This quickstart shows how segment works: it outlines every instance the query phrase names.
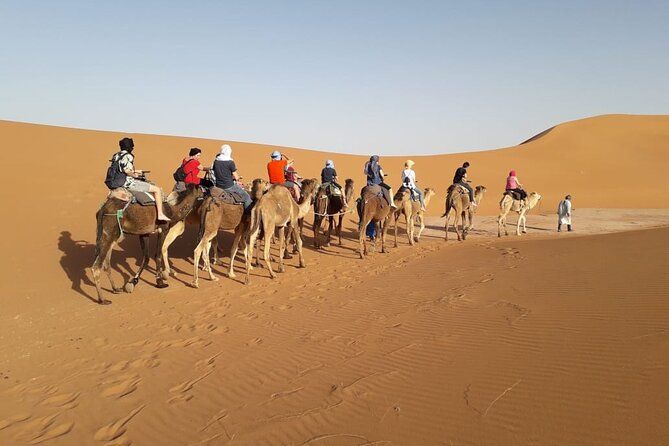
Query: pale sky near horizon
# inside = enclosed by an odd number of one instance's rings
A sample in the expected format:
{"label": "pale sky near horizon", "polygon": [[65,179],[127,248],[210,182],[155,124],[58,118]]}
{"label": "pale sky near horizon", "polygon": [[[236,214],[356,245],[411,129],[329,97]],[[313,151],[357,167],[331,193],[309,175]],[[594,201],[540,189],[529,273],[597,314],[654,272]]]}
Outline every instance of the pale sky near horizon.
{"label": "pale sky near horizon", "polygon": [[514,145],[555,124],[592,115],[612,113],[669,114],[669,1],[570,1],[448,2],[308,1],[300,2],[22,1],[0,0],[0,119],[108,130],[217,138],[350,153],[411,154],[458,152]]}

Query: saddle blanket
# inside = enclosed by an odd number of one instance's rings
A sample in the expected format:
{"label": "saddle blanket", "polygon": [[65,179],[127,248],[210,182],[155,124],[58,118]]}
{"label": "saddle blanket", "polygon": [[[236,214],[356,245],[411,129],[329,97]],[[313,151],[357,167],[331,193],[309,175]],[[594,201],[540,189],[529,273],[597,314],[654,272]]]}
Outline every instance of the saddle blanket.
{"label": "saddle blanket", "polygon": [[227,191],[221,188],[214,186],[209,189],[209,193],[214,199],[223,203],[230,204],[244,204],[244,198],[238,192],[234,191]]}

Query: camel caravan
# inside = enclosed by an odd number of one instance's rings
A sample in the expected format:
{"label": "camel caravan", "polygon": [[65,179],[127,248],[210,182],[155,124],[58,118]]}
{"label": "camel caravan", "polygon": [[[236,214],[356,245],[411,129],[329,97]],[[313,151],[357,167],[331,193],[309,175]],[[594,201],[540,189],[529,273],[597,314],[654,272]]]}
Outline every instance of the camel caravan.
{"label": "camel caravan", "polygon": [[[256,178],[245,187],[232,155],[232,148],[225,143],[210,168],[201,164],[201,149],[193,148],[174,173],[175,187],[165,198],[159,188],[147,180],[147,172],[134,167],[134,141],[124,137],[119,143],[120,149],[111,159],[105,182],[111,192],[96,214],[96,247],[92,272],[99,304],[111,304],[103,295],[100,280],[101,271],[108,276],[112,293],[133,291],[149,261],[149,236],[157,235],[157,247],[154,257],[156,286],[163,289],[174,274],[168,254],[170,245],[185,232],[187,226],[198,227],[198,234],[193,253],[193,287],[198,288],[200,267],[206,271],[211,281],[218,281],[211,267],[211,262],[218,263],[218,231],[234,231],[227,277],[236,278],[234,264],[238,252],[243,253],[245,274],[243,282],[249,284],[252,268],[260,266],[260,244],[263,244],[263,260],[270,277],[278,277],[271,263],[276,260],[278,273],[284,272],[284,259],[292,259],[291,252],[298,255],[298,268],[306,267],[303,249],[303,226],[306,215],[313,211],[313,244],[315,251],[329,246],[334,232],[341,246],[343,218],[348,214],[357,211],[359,255],[362,260],[368,253],[367,243],[381,243],[381,252],[386,253],[386,232],[394,224],[394,247],[398,246],[398,220],[405,221],[408,245],[418,243],[425,226],[425,212],[437,192],[430,187],[418,188],[412,160],[405,162],[400,188],[394,193],[385,180],[386,174],[380,165],[378,156],[372,156],[363,168],[368,181],[353,204],[354,181],[347,178],[341,187],[333,160],[327,160],[319,178],[302,178],[295,168],[294,161],[278,151],[273,152],[267,166],[268,180]],[[456,170],[452,186],[448,187],[445,205],[445,240],[452,225],[459,241],[464,239],[473,226],[473,218],[486,193],[485,186],[470,187],[467,177],[468,162]],[[498,221],[498,237],[503,227],[506,234],[506,217],[510,211],[518,212],[517,235],[525,232],[526,215],[542,198],[537,192],[526,194],[512,171],[507,180],[507,187],[501,200]],[[142,254],[138,270],[120,289],[113,281],[110,264],[112,249],[127,235],[138,235]],[[279,250],[274,260],[270,254],[272,244]]]}

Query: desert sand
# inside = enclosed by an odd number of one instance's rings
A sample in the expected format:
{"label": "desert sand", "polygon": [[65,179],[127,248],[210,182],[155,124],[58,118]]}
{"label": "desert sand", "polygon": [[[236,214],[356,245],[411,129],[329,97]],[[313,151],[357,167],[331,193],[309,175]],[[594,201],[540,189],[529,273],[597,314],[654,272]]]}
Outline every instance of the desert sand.
{"label": "desert sand", "polygon": [[[517,147],[455,155],[412,157],[421,185],[437,189],[421,244],[409,247],[400,225],[400,245],[388,254],[373,253],[364,262],[356,257],[355,218],[347,218],[344,245],[313,251],[310,226],[305,231],[307,269],[296,269],[294,259],[274,282],[263,269],[254,270],[250,286],[223,277],[217,284],[204,279],[197,290],[188,287],[195,233],[191,228],[171,249],[177,276],[164,291],[152,288],[153,274],[145,274],[134,294],[107,295],[114,303],[103,308],[90,302],[94,292],[89,267],[94,258],[95,212],[107,193],[102,181],[107,162],[124,133],[80,130],[0,121],[4,147],[0,154],[7,176],[2,199],[13,212],[2,220],[0,351],[0,444],[107,445],[364,445],[669,444],[669,425],[665,414],[669,397],[669,238],[669,117],[610,115],[562,124]],[[468,240],[443,242],[443,199],[453,170],[466,159],[472,163],[471,178],[489,189]],[[171,188],[171,174],[189,146],[201,147],[210,161],[222,141],[137,134],[129,134],[135,139],[137,167],[152,170],[151,177],[165,189]],[[506,174],[513,167],[529,190],[538,190],[545,198],[528,218],[528,235],[497,238],[494,215]],[[361,185],[364,158],[282,147],[295,160],[303,177],[317,176],[325,159],[334,158],[341,177],[352,177]],[[232,142],[236,161],[246,180],[263,175],[271,146]],[[126,278],[136,267],[137,241],[129,236],[112,258],[115,276]],[[554,232],[556,201],[567,193],[574,195],[574,234]],[[382,164],[396,186],[403,158],[382,158]],[[230,234],[221,234],[224,253],[232,240]],[[227,256],[217,274],[226,270]]]}

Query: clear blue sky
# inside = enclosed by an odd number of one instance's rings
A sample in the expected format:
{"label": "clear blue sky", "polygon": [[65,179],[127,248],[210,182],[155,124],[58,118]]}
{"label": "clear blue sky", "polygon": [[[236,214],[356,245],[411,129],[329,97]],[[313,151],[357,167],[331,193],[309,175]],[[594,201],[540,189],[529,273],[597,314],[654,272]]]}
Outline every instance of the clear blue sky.
{"label": "clear blue sky", "polygon": [[0,118],[87,128],[210,137],[347,152],[391,154],[453,152],[513,145],[557,123],[592,115],[610,113],[669,114],[669,1],[462,1],[406,2],[346,1],[263,2],[183,1],[0,1]]}

